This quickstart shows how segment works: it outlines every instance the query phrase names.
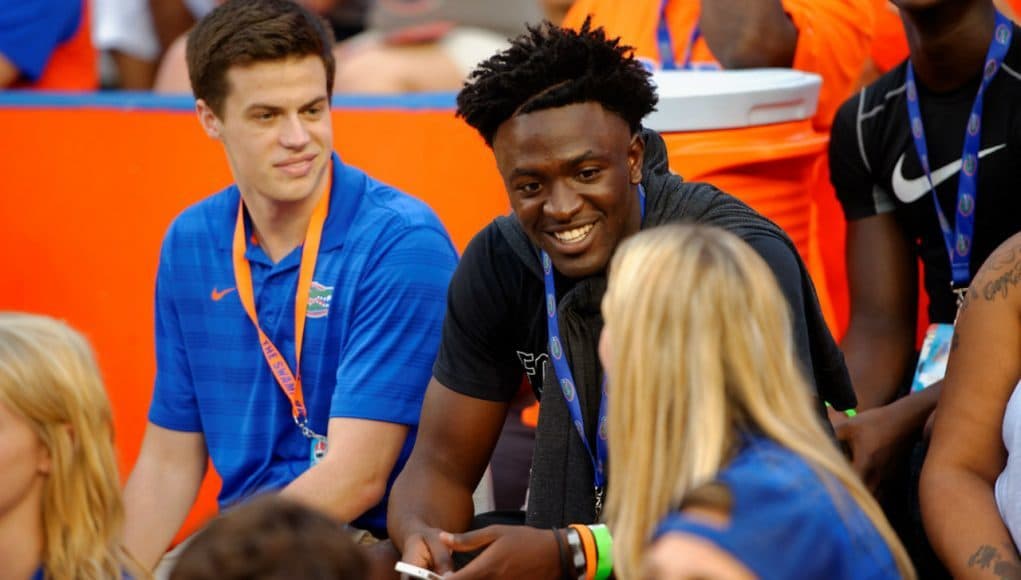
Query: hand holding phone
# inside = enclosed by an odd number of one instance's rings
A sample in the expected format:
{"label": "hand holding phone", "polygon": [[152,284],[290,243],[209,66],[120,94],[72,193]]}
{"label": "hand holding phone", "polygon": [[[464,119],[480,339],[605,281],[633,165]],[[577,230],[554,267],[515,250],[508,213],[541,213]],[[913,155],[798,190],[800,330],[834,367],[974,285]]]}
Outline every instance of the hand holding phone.
{"label": "hand holding phone", "polygon": [[443,577],[427,569],[423,568],[404,562],[397,562],[394,567],[395,571],[399,572],[408,577],[423,580],[443,580]]}

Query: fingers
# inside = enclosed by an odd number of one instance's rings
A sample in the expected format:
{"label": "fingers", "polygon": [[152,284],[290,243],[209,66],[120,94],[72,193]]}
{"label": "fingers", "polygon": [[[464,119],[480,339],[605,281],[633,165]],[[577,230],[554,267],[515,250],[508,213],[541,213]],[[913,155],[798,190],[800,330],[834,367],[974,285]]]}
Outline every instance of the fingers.
{"label": "fingers", "polygon": [[405,562],[420,567],[431,568],[432,558],[429,549],[421,536],[416,535],[409,537],[400,559]]}
{"label": "fingers", "polygon": [[488,551],[484,551],[462,568],[453,574],[448,574],[444,575],[445,579],[450,580],[478,580],[487,578],[502,577],[500,573],[502,563]]}
{"label": "fingers", "polygon": [[453,568],[450,551],[439,538],[439,530],[434,530],[411,535],[405,543],[405,548],[401,556],[401,560],[413,565],[433,570],[439,573],[450,572]]}
{"label": "fingers", "polygon": [[448,549],[457,552],[473,551],[488,545],[495,541],[499,535],[499,526],[488,526],[485,528],[470,532],[458,534],[454,534],[446,532],[440,533],[440,538]]}
{"label": "fingers", "polygon": [[442,535],[446,533],[437,531],[433,533],[426,535],[424,539],[432,556],[432,569],[440,574],[452,572],[454,568],[451,549],[442,541]]}
{"label": "fingers", "polygon": [[847,441],[852,438],[855,430],[851,419],[846,419],[838,423],[834,423],[834,434],[839,441]]}
{"label": "fingers", "polygon": [[827,413],[827,417],[831,424],[835,429],[840,425],[847,422],[848,418],[846,414],[842,412],[836,410],[831,407],[827,406],[826,409]]}

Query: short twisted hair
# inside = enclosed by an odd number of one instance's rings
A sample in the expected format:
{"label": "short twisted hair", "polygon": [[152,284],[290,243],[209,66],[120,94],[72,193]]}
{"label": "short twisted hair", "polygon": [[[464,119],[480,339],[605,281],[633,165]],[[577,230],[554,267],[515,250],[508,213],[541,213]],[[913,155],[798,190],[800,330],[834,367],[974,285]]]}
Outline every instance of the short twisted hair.
{"label": "short twisted hair", "polygon": [[561,28],[546,22],[528,28],[526,32],[512,40],[510,47],[481,63],[471,74],[457,98],[457,114],[480,133],[488,145],[492,146],[493,138],[500,125],[512,116],[584,102],[595,102],[624,119],[633,132],[638,132],[642,118],[655,109],[658,100],[647,69],[633,56],[631,47],[621,45],[619,38],[607,39],[603,28],[592,29],[588,18],[578,31]]}

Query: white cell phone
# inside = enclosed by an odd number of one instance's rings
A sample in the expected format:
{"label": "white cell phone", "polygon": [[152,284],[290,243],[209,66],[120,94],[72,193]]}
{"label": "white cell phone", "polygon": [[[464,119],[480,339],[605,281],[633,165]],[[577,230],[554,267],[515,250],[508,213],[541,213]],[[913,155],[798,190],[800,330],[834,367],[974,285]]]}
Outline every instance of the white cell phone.
{"label": "white cell phone", "polygon": [[443,580],[443,577],[427,569],[423,568],[404,562],[397,562],[394,569],[408,577],[423,580]]}

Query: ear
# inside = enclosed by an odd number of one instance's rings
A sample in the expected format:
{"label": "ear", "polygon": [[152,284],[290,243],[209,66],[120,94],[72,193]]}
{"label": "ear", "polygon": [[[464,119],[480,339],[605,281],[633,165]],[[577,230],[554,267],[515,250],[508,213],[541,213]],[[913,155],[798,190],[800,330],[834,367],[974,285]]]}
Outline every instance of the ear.
{"label": "ear", "polygon": [[208,104],[201,98],[196,101],[196,111],[199,121],[207,135],[213,139],[221,139],[222,123]]}
{"label": "ear", "polygon": [[[46,445],[40,442],[37,469],[40,474],[48,475],[52,472],[53,456],[50,448]],[[55,449],[61,445],[61,441],[55,440],[66,438],[67,440],[68,449],[74,449],[75,445],[75,434],[73,426],[69,423],[64,423],[58,427],[58,431],[54,433],[55,439],[52,443]]]}
{"label": "ear", "polygon": [[645,143],[640,133],[635,133],[629,146],[628,152],[629,180],[632,185],[636,185],[641,183],[643,176],[643,168]]}
{"label": "ear", "polygon": [[42,475],[49,475],[52,470],[53,458],[49,447],[40,440],[38,448],[37,467],[37,472]]}

